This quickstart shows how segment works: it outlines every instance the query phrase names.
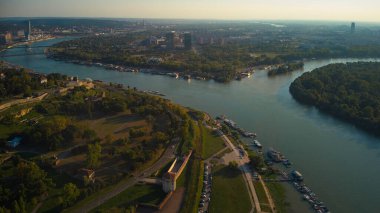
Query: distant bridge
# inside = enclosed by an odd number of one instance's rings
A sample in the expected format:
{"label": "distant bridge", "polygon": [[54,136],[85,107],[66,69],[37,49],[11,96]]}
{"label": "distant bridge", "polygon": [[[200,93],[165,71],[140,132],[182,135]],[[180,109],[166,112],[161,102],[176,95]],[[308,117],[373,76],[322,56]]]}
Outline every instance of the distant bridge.
{"label": "distant bridge", "polygon": [[24,45],[19,45],[11,48],[11,49],[18,48],[33,48],[31,49],[38,48],[46,48],[51,46],[47,45],[40,45],[32,46],[28,44],[22,44]]}
{"label": "distant bridge", "polygon": [[33,53],[34,52],[30,53],[26,53],[14,54],[4,55],[0,54],[0,58],[15,57],[19,56],[34,55],[44,55],[46,54],[42,52],[38,53]]}

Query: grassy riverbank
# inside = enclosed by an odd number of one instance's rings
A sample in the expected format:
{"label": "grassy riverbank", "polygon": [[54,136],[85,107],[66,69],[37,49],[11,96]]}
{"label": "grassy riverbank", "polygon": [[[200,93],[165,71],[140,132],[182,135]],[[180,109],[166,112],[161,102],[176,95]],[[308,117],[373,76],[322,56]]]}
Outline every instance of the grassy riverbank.
{"label": "grassy riverbank", "polygon": [[210,157],[225,147],[224,141],[211,130],[206,128],[207,127],[202,126],[201,128],[202,132],[202,155],[203,159],[206,159]]}
{"label": "grassy riverbank", "polygon": [[223,165],[219,165],[214,167],[212,172],[213,176],[213,181],[211,199],[209,210],[211,213],[236,212],[249,212],[251,209],[251,205],[249,195],[243,178],[239,169],[228,166]]}

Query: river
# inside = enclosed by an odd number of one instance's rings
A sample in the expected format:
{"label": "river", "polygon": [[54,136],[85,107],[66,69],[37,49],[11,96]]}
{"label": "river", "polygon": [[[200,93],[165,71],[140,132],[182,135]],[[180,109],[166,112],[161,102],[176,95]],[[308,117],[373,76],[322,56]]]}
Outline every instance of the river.
{"label": "river", "polygon": [[[306,62],[303,71],[297,71],[290,74],[268,78],[265,71],[257,71],[253,77],[225,84],[217,83],[210,81],[188,81],[161,76],[139,73],[124,73],[106,70],[102,68],[77,65],[48,59],[43,55],[26,55],[28,56],[7,57],[0,59],[44,73],[57,72],[82,78],[89,78],[129,85],[144,90],[158,90],[174,102],[208,112],[213,116],[224,114],[238,123],[242,128],[257,133],[260,141],[265,147],[273,147],[281,152],[293,162],[295,168],[303,174],[307,184],[333,212],[355,213],[359,212],[370,213],[380,212],[378,201],[380,197],[380,139],[318,111],[313,107],[304,106],[296,102],[291,96],[288,89],[292,81],[303,73],[331,63],[357,61],[357,59],[346,59],[318,60]],[[292,211],[297,212],[303,212],[308,211],[307,206],[291,187],[286,187],[289,192],[288,200],[293,204]],[[32,44],[44,46],[52,44],[68,38],[61,38]],[[26,49],[15,48],[2,53],[7,55],[24,53]]]}

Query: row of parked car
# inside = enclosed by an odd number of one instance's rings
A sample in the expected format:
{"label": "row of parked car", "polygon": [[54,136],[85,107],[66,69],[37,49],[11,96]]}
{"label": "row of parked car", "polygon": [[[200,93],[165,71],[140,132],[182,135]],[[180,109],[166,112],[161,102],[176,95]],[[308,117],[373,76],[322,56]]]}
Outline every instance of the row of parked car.
{"label": "row of parked car", "polygon": [[211,199],[211,193],[212,189],[211,188],[212,182],[212,178],[211,169],[209,164],[205,164],[204,169],[203,190],[202,188],[202,190],[200,202],[199,204],[199,208],[198,212],[200,213],[204,213],[208,212],[208,209],[209,203]]}

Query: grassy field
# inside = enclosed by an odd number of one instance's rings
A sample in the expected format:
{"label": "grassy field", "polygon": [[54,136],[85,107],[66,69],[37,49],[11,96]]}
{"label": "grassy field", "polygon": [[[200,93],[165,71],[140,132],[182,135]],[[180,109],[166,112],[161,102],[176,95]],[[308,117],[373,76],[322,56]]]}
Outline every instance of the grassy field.
{"label": "grassy field", "polygon": [[278,213],[286,213],[289,205],[290,204],[286,202],[286,194],[285,190],[281,184],[282,183],[275,183],[268,182],[266,185],[273,199]]}
{"label": "grassy field", "polygon": [[209,208],[209,212],[213,213],[234,212],[249,212],[252,207],[250,201],[249,194],[246,187],[245,183],[240,171],[236,168],[232,168],[228,166],[220,165],[215,167],[212,171],[213,175],[211,200]]}
{"label": "grassy field", "polygon": [[73,183],[79,186],[80,182],[76,179],[64,174],[60,174],[56,172],[56,171],[52,169],[47,169],[49,170],[46,170],[51,178],[52,178],[55,185],[49,192],[49,196],[43,203],[38,212],[57,212],[61,211],[59,198],[64,195],[63,194],[63,188],[66,183]]}
{"label": "grassy field", "polygon": [[130,112],[124,112],[116,115],[104,117],[96,119],[88,120],[82,120],[77,123],[81,126],[84,126],[91,129],[95,131],[100,138],[103,138],[107,135],[112,135],[114,139],[128,137],[130,128],[135,127],[135,128],[146,127],[148,131],[147,136],[150,132],[151,127],[147,123],[142,117],[135,114],[131,114]]}
{"label": "grassy field", "polygon": [[162,201],[166,195],[162,190],[161,186],[157,185],[136,185],[129,188],[118,195],[112,198],[92,211],[90,212],[95,212],[99,211],[106,210],[113,207],[119,207],[125,208],[131,205],[137,204],[138,203],[142,203],[154,205],[158,205]]}
{"label": "grassy field", "polygon": [[203,126],[202,127],[202,146],[203,144],[202,151],[202,156],[205,160],[225,147],[224,141],[218,136],[214,135],[211,131]]}
{"label": "grassy field", "polygon": [[270,212],[271,210],[269,204],[268,199],[265,192],[262,184],[261,183],[261,182],[256,181],[252,182],[254,183],[255,190],[259,200],[261,208],[263,211]]}

